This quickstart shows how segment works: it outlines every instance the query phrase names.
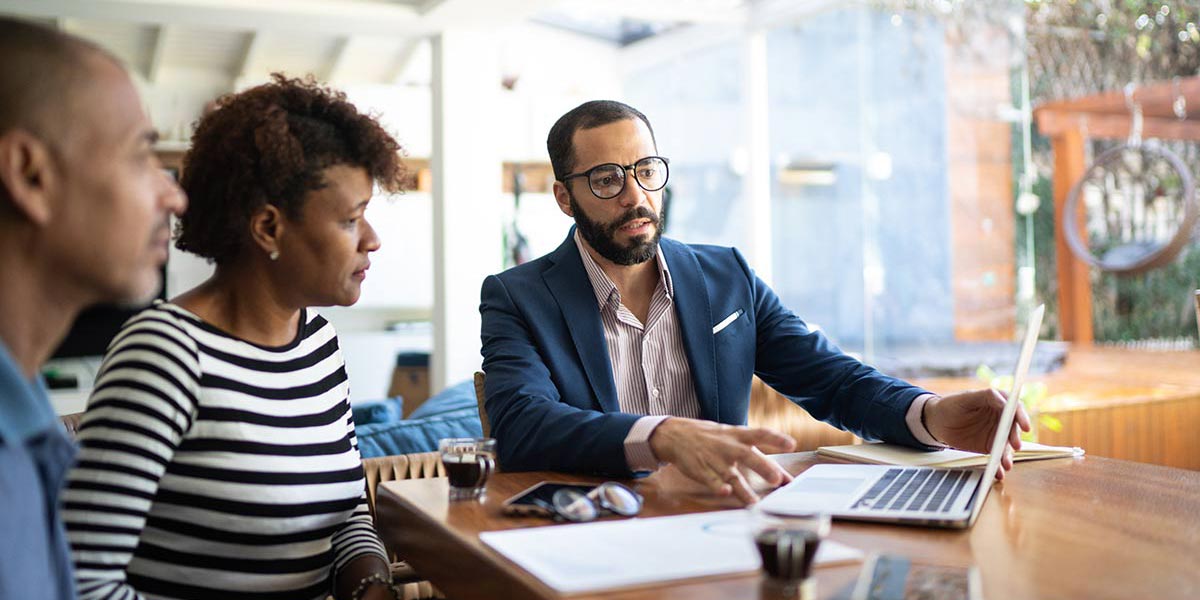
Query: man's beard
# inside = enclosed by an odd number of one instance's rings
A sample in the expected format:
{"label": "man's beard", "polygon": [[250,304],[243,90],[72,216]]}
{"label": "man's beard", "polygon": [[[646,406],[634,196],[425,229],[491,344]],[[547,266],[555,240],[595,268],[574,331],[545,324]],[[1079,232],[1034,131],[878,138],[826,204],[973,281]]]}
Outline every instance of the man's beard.
{"label": "man's beard", "polygon": [[[606,259],[618,265],[630,266],[643,263],[655,256],[663,230],[663,222],[660,217],[644,206],[630,209],[612,222],[607,224],[602,224],[589,218],[576,201],[573,194],[569,194],[569,201],[579,233],[589,246]],[[650,220],[655,227],[654,234],[647,239],[643,236],[634,237],[628,246],[623,246],[617,243],[615,236],[618,229],[629,221],[642,218]]]}

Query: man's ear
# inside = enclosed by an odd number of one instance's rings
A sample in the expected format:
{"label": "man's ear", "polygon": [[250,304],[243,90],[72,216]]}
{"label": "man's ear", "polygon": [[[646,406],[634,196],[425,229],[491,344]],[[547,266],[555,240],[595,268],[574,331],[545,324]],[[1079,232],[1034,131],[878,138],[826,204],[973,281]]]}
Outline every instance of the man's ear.
{"label": "man's ear", "polygon": [[52,191],[59,183],[55,164],[50,148],[45,142],[23,129],[15,128],[0,135],[0,182],[15,211],[33,223],[43,227],[49,222],[53,213]]}
{"label": "man's ear", "polygon": [[553,184],[552,189],[556,202],[563,213],[570,217],[574,217],[572,209],[570,205],[570,195],[565,183],[556,180]]}
{"label": "man's ear", "polygon": [[251,215],[250,222],[250,232],[252,240],[265,254],[270,255],[279,251],[280,241],[285,228],[284,217],[279,208],[270,204],[266,204]]}

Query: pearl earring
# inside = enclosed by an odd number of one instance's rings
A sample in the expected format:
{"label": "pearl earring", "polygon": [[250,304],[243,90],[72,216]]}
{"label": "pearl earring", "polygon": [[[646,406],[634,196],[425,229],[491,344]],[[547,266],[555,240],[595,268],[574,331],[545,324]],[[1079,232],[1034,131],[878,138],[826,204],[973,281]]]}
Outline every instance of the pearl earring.
{"label": "pearl earring", "polygon": [[280,254],[278,250],[273,250],[269,255],[270,260],[274,261],[278,260]]}

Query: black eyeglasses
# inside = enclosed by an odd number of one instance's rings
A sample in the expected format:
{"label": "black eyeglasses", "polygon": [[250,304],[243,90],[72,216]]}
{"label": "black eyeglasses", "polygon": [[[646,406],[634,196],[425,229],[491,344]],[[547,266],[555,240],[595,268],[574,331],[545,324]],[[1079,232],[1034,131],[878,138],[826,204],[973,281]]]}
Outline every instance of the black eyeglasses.
{"label": "black eyeglasses", "polygon": [[639,514],[643,504],[643,497],[628,487],[619,483],[610,481],[599,485],[586,494],[571,488],[560,489],[555,492],[550,503],[535,498],[535,503],[541,506],[558,519],[575,522],[591,521],[599,517],[604,510],[622,516],[630,517]]}
{"label": "black eyeglasses", "polygon": [[636,163],[624,166],[614,163],[604,163],[582,172],[568,175],[560,180],[564,184],[574,177],[586,177],[592,193],[600,199],[611,199],[622,193],[626,184],[626,171],[632,169],[634,178],[640,187],[649,192],[657,191],[665,187],[669,176],[668,159],[656,156],[641,158]]}

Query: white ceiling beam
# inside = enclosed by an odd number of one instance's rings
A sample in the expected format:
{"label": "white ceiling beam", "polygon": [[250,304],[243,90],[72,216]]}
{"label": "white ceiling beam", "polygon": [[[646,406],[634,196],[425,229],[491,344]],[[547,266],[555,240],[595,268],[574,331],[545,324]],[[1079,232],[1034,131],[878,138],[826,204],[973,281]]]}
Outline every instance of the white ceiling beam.
{"label": "white ceiling beam", "polygon": [[423,15],[428,14],[438,9],[442,5],[446,3],[446,0],[426,0],[417,7],[417,12]]}
{"label": "white ceiling beam", "polygon": [[385,78],[385,82],[392,84],[400,83],[400,79],[405,73],[421,45],[427,39],[420,37],[414,37],[405,41],[397,53],[393,64]]}
{"label": "white ceiling beam", "polygon": [[347,64],[348,49],[352,42],[352,37],[348,35],[339,37],[332,51],[321,79],[326,82],[333,82],[341,78],[344,74]]}
{"label": "white ceiling beam", "polygon": [[262,35],[259,31],[250,31],[246,36],[244,43],[242,52],[235,64],[232,75],[235,81],[245,78],[248,74],[250,68],[263,46]]}
{"label": "white ceiling beam", "polygon": [[485,27],[489,29],[522,21],[534,13],[554,4],[554,0],[428,0],[419,6],[363,0],[295,0],[270,2],[243,0],[4,0],[6,12],[30,17],[86,19],[238,30],[293,31],[350,35],[431,35],[449,28]]}
{"label": "white ceiling beam", "polygon": [[164,63],[165,46],[170,32],[170,26],[166,25],[162,25],[154,27],[153,38],[149,55],[147,59],[145,75],[149,83],[157,83]]}
{"label": "white ceiling beam", "polygon": [[185,25],[202,28],[229,29],[250,29],[336,33],[389,34],[410,30],[422,30],[425,25],[413,6],[357,0],[341,0],[334,2],[319,0],[290,0],[286,2],[251,2],[244,0],[5,0],[6,11],[19,15],[52,17],[63,16],[72,18],[156,24]]}

